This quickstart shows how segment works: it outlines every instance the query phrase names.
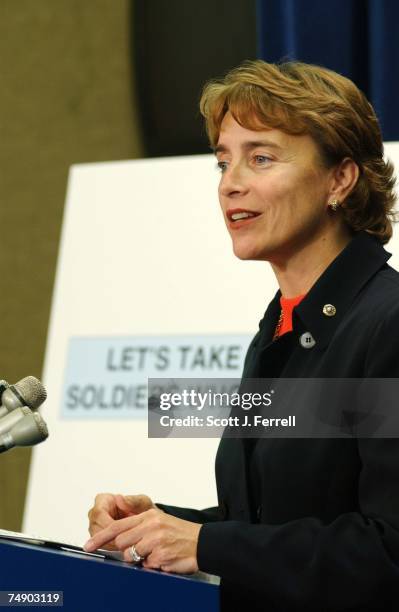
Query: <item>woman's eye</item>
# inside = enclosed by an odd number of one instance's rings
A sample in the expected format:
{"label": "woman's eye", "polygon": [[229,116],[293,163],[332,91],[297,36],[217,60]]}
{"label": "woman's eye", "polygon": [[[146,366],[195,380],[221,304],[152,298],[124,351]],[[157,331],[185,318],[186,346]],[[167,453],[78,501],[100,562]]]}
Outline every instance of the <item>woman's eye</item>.
{"label": "woman's eye", "polygon": [[271,161],[271,158],[265,155],[255,155],[254,158],[256,165],[265,165]]}
{"label": "woman's eye", "polygon": [[225,161],[218,161],[217,164],[217,169],[221,172],[223,173],[227,168],[227,162]]}

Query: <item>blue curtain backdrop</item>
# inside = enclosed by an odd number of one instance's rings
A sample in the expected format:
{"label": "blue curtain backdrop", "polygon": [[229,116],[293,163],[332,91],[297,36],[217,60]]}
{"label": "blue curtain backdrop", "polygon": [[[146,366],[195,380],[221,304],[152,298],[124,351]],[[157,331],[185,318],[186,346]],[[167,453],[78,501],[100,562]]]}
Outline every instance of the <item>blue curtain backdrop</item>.
{"label": "blue curtain backdrop", "polygon": [[322,65],[332,69],[352,79],[367,96],[374,106],[380,121],[385,141],[399,140],[399,0],[257,0],[258,56],[266,61],[275,62],[285,59],[293,59]]}

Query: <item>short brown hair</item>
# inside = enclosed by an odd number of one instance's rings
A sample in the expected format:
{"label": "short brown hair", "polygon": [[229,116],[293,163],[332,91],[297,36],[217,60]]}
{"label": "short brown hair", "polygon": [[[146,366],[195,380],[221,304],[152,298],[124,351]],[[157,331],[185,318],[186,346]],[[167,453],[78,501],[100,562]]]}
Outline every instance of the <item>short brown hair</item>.
{"label": "short brown hair", "polygon": [[323,67],[297,62],[270,64],[260,60],[245,62],[228,73],[223,79],[211,81],[205,85],[200,102],[200,109],[206,121],[206,126],[211,145],[215,146],[218,140],[221,123],[226,112],[230,111],[237,122],[249,129],[259,130],[266,126],[279,129],[292,135],[309,134],[318,145],[323,163],[329,168],[348,156],[357,163],[360,172],[358,181],[341,207],[346,222],[353,231],[365,230],[373,234],[384,244],[392,237],[392,223],[395,219],[394,207],[395,203],[393,164],[383,159],[383,145],[380,127],[374,109],[360,90],[347,78]]}

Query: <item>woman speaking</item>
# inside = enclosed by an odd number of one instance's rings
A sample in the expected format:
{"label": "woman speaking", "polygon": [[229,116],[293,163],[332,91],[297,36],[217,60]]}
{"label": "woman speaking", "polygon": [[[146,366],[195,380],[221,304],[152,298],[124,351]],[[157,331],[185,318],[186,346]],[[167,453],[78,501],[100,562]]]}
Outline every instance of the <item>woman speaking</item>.
{"label": "woman speaking", "polygon": [[[247,353],[243,378],[399,378],[399,274],[386,263],[390,256],[382,247],[391,237],[394,200],[392,166],[384,160],[381,133],[372,106],[350,80],[321,67],[294,62],[272,65],[259,60],[244,63],[221,80],[206,84],[200,103],[220,171],[219,201],[236,257],[244,260],[265,260],[271,265],[280,288],[267,309]],[[200,511],[157,504],[145,496],[98,495],[89,513],[91,538],[86,546],[88,551],[109,544],[123,551],[126,560],[141,561],[144,567],[184,573],[201,570],[221,577],[222,609],[281,612],[397,610],[399,595],[399,440],[391,438],[221,439],[216,460],[218,507]]]}

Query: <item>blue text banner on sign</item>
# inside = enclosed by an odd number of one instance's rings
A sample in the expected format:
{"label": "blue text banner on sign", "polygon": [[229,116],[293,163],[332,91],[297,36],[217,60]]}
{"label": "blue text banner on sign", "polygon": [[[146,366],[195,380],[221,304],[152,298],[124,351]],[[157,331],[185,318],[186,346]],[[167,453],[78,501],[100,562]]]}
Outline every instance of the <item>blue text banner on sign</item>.
{"label": "blue text banner on sign", "polygon": [[241,376],[246,351],[251,339],[249,335],[225,335],[200,335],[186,336],[181,335],[118,337],[72,337],[69,342],[61,404],[61,416],[66,419],[147,418],[147,390],[148,378],[183,378],[195,377],[232,378]]}

